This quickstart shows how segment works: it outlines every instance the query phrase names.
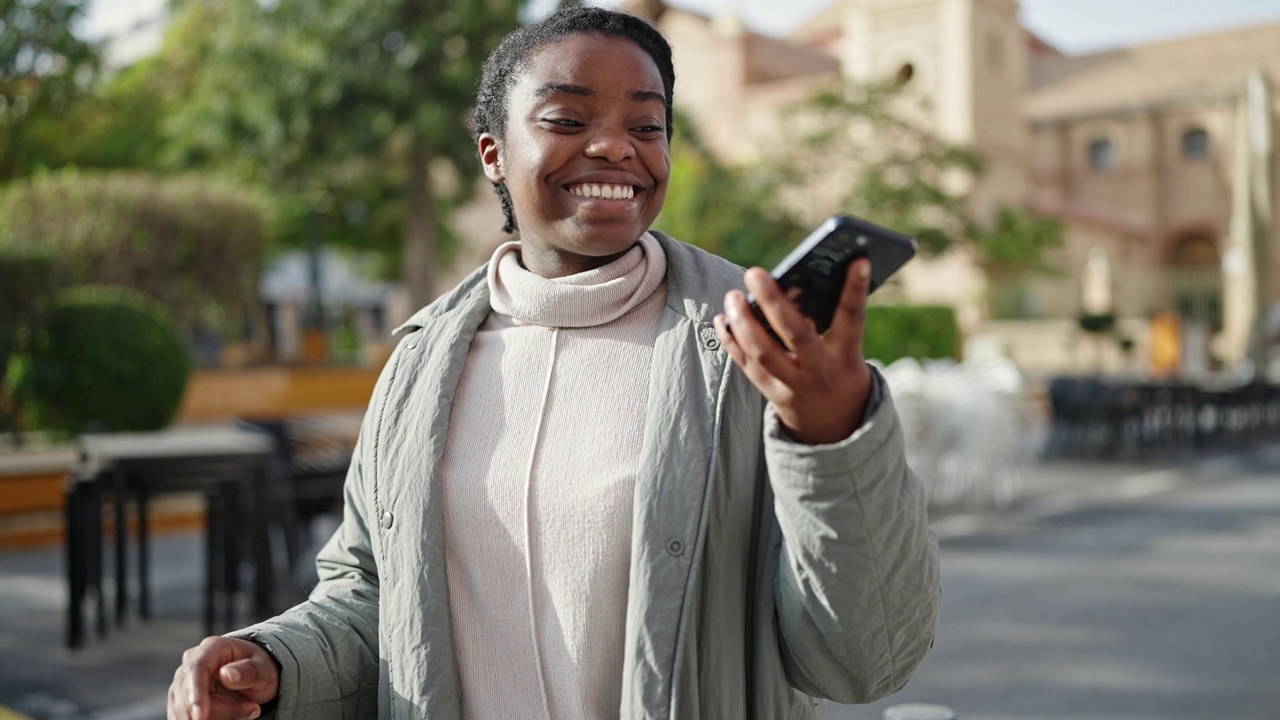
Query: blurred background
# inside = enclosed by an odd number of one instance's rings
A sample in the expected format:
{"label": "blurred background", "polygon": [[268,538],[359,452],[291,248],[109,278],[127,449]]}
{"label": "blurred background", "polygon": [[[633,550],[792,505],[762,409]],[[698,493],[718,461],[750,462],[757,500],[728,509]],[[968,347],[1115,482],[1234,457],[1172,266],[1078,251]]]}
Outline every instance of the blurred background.
{"label": "blurred background", "polygon": [[[964,718],[1280,718],[1280,634],[1273,622],[1280,586],[1280,268],[1276,139],[1280,100],[1280,5],[1274,0],[1222,0],[1174,8],[1157,0],[679,0],[627,0],[618,6],[652,20],[674,44],[677,77],[672,189],[656,227],[744,265],[770,265],[830,213],[855,213],[917,237],[923,253],[874,296],[865,349],[889,378],[945,554],[944,624],[934,654],[901,696],[865,709],[831,707],[831,718],[877,718],[901,702],[935,703]],[[504,33],[555,8],[548,0],[0,0],[0,718],[161,718],[166,684],[182,650],[208,632],[294,602],[311,586],[310,555],[332,529],[360,415],[402,320],[486,260],[507,235],[466,126],[480,64]],[[250,540],[235,537],[246,521],[262,526]]]}

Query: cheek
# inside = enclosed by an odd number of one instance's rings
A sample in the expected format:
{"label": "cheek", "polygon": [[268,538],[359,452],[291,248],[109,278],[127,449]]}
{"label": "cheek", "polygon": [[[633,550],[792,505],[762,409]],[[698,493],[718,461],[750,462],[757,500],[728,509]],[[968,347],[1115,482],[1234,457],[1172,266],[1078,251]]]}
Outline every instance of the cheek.
{"label": "cheek", "polygon": [[648,170],[659,186],[659,190],[665,193],[666,185],[669,180],[671,167],[670,156],[665,148],[655,149],[653,154],[647,158],[646,164]]}
{"label": "cheek", "polygon": [[657,160],[658,171],[664,181],[670,177],[671,161],[669,145],[664,142],[658,150],[659,156]]}

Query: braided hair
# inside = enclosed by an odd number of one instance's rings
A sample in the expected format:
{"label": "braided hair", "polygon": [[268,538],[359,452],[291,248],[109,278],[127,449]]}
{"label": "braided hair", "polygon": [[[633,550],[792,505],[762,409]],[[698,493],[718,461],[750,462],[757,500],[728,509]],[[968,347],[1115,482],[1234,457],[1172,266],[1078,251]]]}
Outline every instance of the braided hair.
{"label": "braided hair", "polygon": [[[482,133],[489,133],[501,140],[505,138],[509,94],[529,58],[536,50],[566,37],[594,33],[624,38],[633,42],[653,59],[664,85],[668,140],[672,131],[673,93],[675,76],[670,45],[660,32],[643,19],[625,13],[594,7],[575,7],[560,11],[539,22],[523,26],[506,36],[484,62],[470,123],[473,139],[478,139]],[[512,234],[517,228],[510,192],[504,184],[495,182],[494,187],[499,197],[505,218],[504,231]]]}

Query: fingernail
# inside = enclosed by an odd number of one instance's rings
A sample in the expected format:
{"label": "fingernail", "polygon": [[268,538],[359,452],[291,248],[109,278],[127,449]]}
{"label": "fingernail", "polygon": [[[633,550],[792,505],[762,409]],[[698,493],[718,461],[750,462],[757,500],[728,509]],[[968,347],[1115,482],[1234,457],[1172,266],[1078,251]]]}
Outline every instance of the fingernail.
{"label": "fingernail", "polygon": [[859,264],[858,273],[861,278],[866,279],[870,277],[871,273],[871,268],[869,262],[861,262]]}
{"label": "fingernail", "polygon": [[230,668],[224,668],[224,670],[228,680],[233,683],[239,683],[242,677],[241,671],[237,668]]}
{"label": "fingernail", "polygon": [[191,714],[192,720],[201,720],[202,716],[202,711],[201,707],[193,702],[192,707]]}

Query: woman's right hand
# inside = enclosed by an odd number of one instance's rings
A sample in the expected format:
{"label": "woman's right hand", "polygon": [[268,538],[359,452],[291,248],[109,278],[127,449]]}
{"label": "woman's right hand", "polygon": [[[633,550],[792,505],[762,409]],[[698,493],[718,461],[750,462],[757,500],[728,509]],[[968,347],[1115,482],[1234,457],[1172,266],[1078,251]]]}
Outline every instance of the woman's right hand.
{"label": "woman's right hand", "polygon": [[279,682],[279,670],[276,660],[261,646],[249,641],[212,635],[184,653],[182,662],[175,674],[168,693],[168,720],[236,720],[259,717],[262,705],[277,697]]}

